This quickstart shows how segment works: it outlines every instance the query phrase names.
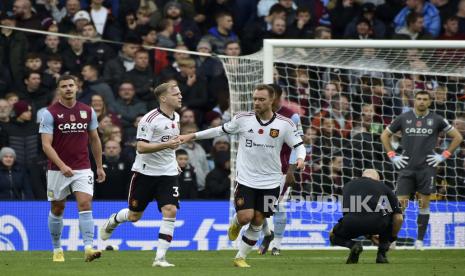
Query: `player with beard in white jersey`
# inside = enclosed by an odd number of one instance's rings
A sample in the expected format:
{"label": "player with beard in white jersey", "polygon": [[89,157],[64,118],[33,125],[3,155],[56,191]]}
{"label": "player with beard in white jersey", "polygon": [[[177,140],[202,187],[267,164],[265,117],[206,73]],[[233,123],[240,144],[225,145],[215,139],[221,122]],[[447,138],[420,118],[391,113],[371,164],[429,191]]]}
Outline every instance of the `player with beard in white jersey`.
{"label": "player with beard in white jersey", "polygon": [[272,111],[272,106],[275,96],[275,90],[269,85],[261,84],[256,87],[253,94],[254,112],[241,112],[235,115],[232,120],[222,126],[190,134],[180,136],[180,140],[184,143],[193,139],[208,139],[226,134],[238,134],[239,144],[236,166],[234,201],[237,214],[232,218],[228,232],[229,240],[236,240],[242,226],[249,224],[248,229],[244,231],[234,263],[235,267],[250,267],[245,260],[259,238],[265,218],[273,215],[274,207],[279,197],[280,186],[282,179],[280,152],[284,143],[296,150],[296,169],[304,169],[305,148],[295,124],[291,120]]}

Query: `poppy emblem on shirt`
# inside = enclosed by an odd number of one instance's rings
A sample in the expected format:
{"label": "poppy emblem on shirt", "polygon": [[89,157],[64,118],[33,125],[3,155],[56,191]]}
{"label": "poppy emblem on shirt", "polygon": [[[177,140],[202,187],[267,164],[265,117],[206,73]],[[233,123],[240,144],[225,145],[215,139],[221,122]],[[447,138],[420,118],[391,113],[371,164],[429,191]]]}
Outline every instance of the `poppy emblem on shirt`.
{"label": "poppy emblem on shirt", "polygon": [[264,132],[264,130],[263,129],[259,129],[258,132],[259,134],[263,134]]}
{"label": "poppy emblem on shirt", "polygon": [[176,126],[173,122],[172,125],[173,130]]}
{"label": "poppy emblem on shirt", "polygon": [[70,121],[74,122],[75,120],[76,122],[76,119],[73,113],[72,115],[71,113],[70,117]]}
{"label": "poppy emblem on shirt", "polygon": [[421,121],[417,121],[416,123],[416,127],[421,127],[422,126],[422,122]]}
{"label": "poppy emblem on shirt", "polygon": [[80,113],[80,117],[83,119],[87,119],[87,112],[83,110],[81,110]]}
{"label": "poppy emblem on shirt", "polygon": [[277,129],[270,129],[269,135],[273,138],[275,138],[279,136],[279,130]]}

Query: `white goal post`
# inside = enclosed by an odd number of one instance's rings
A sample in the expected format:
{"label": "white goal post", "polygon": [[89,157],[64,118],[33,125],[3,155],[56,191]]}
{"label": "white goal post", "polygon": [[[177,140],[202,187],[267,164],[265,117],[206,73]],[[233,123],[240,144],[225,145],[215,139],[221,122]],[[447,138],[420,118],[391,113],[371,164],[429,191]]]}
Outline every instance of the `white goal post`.
{"label": "white goal post", "polygon": [[[265,40],[262,52],[247,56],[231,57],[221,56],[229,82],[231,98],[231,113],[252,109],[251,93],[257,83],[276,83],[283,89],[283,103],[300,114],[303,127],[310,146],[313,142],[318,145],[319,156],[310,156],[306,163],[311,169],[299,174],[300,189],[294,190],[294,196],[304,196],[306,203],[297,203],[291,199],[286,231],[283,241],[283,248],[303,249],[316,248],[328,248],[328,232],[341,216],[339,211],[321,211],[333,203],[318,201],[320,195],[337,194],[348,179],[359,176],[362,169],[373,167],[380,171],[388,184],[394,189],[397,172],[387,158],[379,140],[379,134],[394,117],[412,108],[411,96],[415,90],[426,90],[432,93],[435,102],[431,109],[445,117],[461,131],[465,131],[465,41],[362,40]],[[458,149],[454,156],[439,169],[436,182],[437,191],[433,195],[429,225],[425,238],[426,248],[465,248],[465,149]],[[350,129],[346,132],[336,125],[347,122],[348,118],[327,123],[321,112],[330,102],[332,92],[347,100],[350,113]],[[411,204],[406,213],[406,220],[400,234],[400,244],[410,248],[417,234],[416,223],[417,204]],[[448,140],[441,136],[437,151],[447,144]],[[324,136],[328,128],[330,133],[338,132],[337,138]],[[398,140],[393,139],[393,146],[398,146]],[[375,121],[366,122],[370,116]]]}

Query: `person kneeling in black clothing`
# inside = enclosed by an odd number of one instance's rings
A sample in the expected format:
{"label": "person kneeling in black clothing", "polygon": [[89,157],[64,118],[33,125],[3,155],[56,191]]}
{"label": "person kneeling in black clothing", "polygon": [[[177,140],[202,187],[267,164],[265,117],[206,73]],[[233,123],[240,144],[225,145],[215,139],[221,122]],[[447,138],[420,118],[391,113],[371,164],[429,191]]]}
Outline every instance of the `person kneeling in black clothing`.
{"label": "person kneeling in black clothing", "polygon": [[365,235],[378,245],[378,249],[376,263],[388,263],[386,254],[391,243],[397,239],[397,235],[402,225],[403,221],[402,212],[398,200],[390,188],[379,181],[379,174],[374,169],[368,169],[363,172],[362,177],[351,181],[344,186],[342,206],[343,206],[343,216],[333,228],[330,233],[330,241],[332,245],[337,245],[349,248],[350,252],[346,264],[358,263],[359,256],[363,249],[361,242],[353,241],[352,239]]}

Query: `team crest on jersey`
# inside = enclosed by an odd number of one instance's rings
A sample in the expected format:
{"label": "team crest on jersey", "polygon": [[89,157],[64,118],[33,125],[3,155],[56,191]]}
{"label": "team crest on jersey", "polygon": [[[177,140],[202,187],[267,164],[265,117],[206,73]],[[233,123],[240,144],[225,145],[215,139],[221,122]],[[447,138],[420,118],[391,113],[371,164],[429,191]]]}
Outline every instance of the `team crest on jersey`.
{"label": "team crest on jersey", "polygon": [[72,115],[71,113],[70,117],[70,121],[74,122],[75,120],[76,122],[76,119],[73,113]]}
{"label": "team crest on jersey", "polygon": [[432,126],[433,124],[433,119],[427,119],[427,124],[428,126]]}
{"label": "team crest on jersey", "polygon": [[416,123],[416,127],[421,127],[422,126],[422,122],[421,121],[417,121]]}
{"label": "team crest on jersey", "polygon": [[80,113],[80,117],[83,119],[87,119],[87,112],[83,110],[81,110]]}
{"label": "team crest on jersey", "polygon": [[269,135],[273,138],[275,138],[279,136],[279,129],[272,129],[274,128],[270,129]]}

